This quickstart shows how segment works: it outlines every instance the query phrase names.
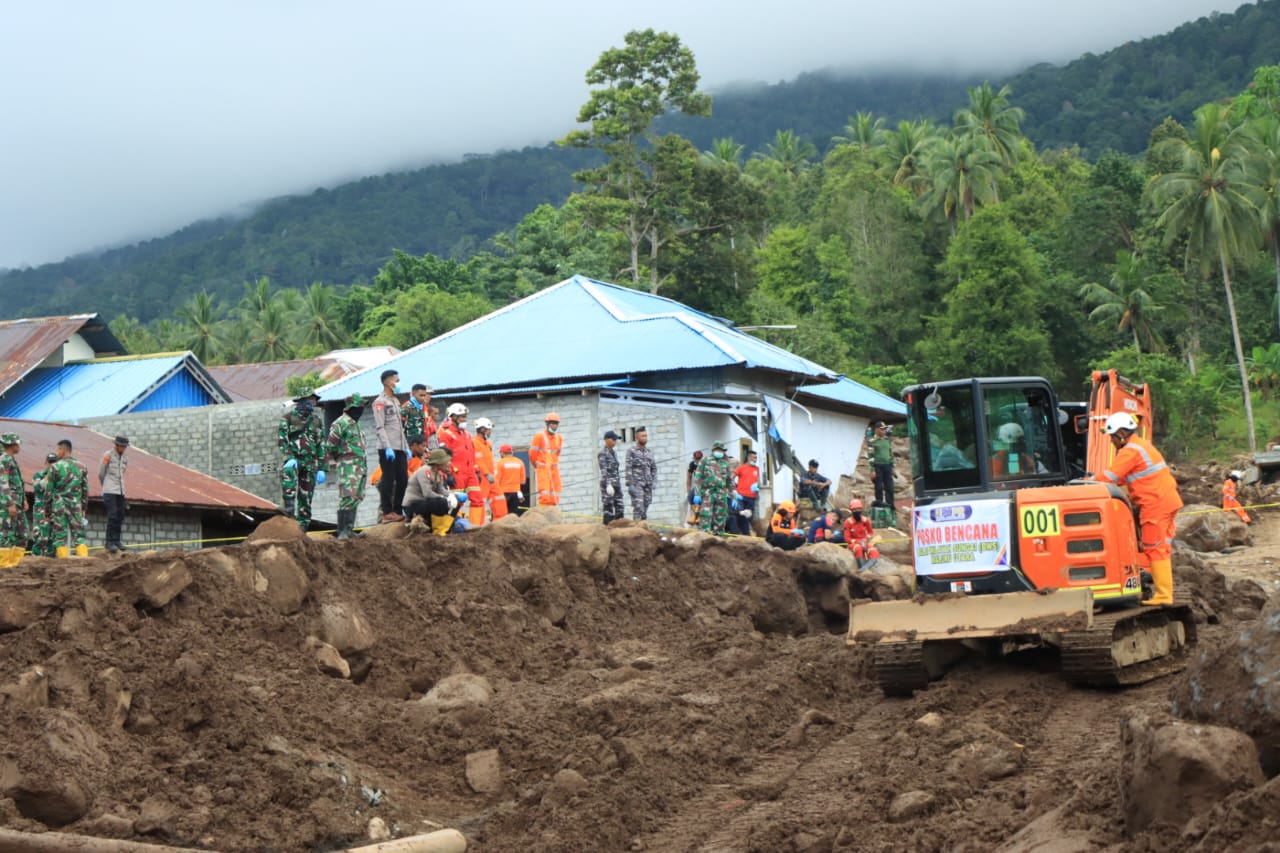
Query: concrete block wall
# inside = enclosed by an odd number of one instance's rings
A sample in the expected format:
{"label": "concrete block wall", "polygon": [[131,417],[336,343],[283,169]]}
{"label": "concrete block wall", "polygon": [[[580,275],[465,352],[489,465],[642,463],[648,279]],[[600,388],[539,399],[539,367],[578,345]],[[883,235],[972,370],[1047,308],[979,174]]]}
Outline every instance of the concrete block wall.
{"label": "concrete block wall", "polygon": [[[622,471],[625,516],[632,518],[633,512],[626,479],[626,451],[634,445],[634,433],[641,425],[648,429],[648,445],[658,464],[658,478],[648,516],[651,522],[676,525],[682,524],[687,512],[685,483],[689,455],[685,453],[683,415],[680,410],[657,407],[624,404],[603,399],[599,405],[601,421],[604,425],[601,431],[612,428],[624,437],[614,448]],[[596,444],[596,452],[603,446],[602,440]]]}
{"label": "concrete block wall", "polygon": [[[201,547],[202,525],[200,512],[193,510],[170,510],[151,507],[131,506],[126,513],[121,538],[126,547],[140,549],[157,548],[161,549],[176,548],[184,550],[195,550]],[[91,504],[88,512],[86,537],[89,547],[95,549],[105,545],[106,518],[102,505]]]}

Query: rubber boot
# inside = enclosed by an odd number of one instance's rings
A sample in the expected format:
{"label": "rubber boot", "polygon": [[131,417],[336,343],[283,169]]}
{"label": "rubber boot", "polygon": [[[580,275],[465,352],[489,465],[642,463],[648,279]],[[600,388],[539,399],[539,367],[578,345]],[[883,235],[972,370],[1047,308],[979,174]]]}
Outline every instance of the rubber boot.
{"label": "rubber boot", "polygon": [[337,515],[337,526],[336,539],[343,540],[351,537],[351,529],[349,525],[353,523],[354,510],[339,509]]}
{"label": "rubber boot", "polygon": [[88,557],[89,554],[88,549],[86,544],[81,543],[75,546],[75,555],[78,557]]}
{"label": "rubber boot", "polygon": [[1142,601],[1142,605],[1168,605],[1173,604],[1173,581],[1172,564],[1170,558],[1161,560],[1152,560],[1150,569],[1155,593],[1148,599]]}
{"label": "rubber boot", "polygon": [[25,548],[19,546],[9,548],[6,566],[11,567],[18,565],[26,552]]}
{"label": "rubber boot", "polygon": [[283,511],[285,515],[296,518],[296,499],[293,497],[288,497],[283,502]]}
{"label": "rubber boot", "polygon": [[479,527],[484,525],[486,512],[484,504],[470,504],[468,511],[468,522],[474,527]]}
{"label": "rubber boot", "polygon": [[[8,568],[16,565],[23,549],[19,548],[0,548],[0,568]],[[19,556],[15,559],[15,551]]]}
{"label": "rubber boot", "polygon": [[55,550],[55,556],[60,559],[69,557],[70,553],[69,547],[64,545],[62,546],[57,546]]}
{"label": "rubber boot", "polygon": [[434,515],[430,517],[432,530],[433,534],[440,536],[445,536],[452,528],[455,518],[451,515],[442,515],[438,516]]}

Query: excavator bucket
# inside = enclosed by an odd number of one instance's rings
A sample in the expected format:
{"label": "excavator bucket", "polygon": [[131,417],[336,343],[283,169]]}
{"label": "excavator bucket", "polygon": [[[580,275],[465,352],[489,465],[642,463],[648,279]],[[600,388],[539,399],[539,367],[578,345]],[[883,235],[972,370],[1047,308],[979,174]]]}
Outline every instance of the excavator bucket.
{"label": "excavator bucket", "polygon": [[983,595],[960,594],[932,596],[920,595],[908,600],[873,602],[864,600],[851,602],[847,641],[849,645],[899,642],[903,643],[1041,634],[1086,630],[1093,625],[1093,595],[1089,588],[1076,588]]}

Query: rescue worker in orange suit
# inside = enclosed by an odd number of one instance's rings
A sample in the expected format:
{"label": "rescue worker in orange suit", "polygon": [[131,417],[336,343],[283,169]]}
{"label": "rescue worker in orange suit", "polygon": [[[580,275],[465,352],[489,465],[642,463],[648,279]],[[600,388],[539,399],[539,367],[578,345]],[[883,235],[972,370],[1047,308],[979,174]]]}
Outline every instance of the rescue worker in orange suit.
{"label": "rescue worker in orange suit", "polygon": [[475,435],[473,439],[482,492],[489,505],[493,520],[497,520],[507,514],[505,496],[498,489],[496,482],[496,457],[490,439],[495,424],[488,418],[478,418],[475,423]]}
{"label": "rescue worker in orange suit", "polygon": [[784,550],[794,550],[806,543],[806,532],[799,523],[797,507],[793,501],[782,501],[772,517],[766,539],[769,544]]}
{"label": "rescue worker in orange suit", "polygon": [[1183,503],[1178,491],[1177,484],[1163,457],[1149,441],[1138,434],[1139,425],[1130,413],[1120,412],[1109,415],[1101,431],[1109,436],[1116,453],[1106,471],[1093,478],[1106,482],[1127,486],[1130,500],[1138,509],[1140,529],[1140,548],[1149,560],[1155,594],[1141,603],[1145,605],[1173,604],[1172,543],[1176,533],[1175,518]]}
{"label": "rescue worker in orange suit", "polygon": [[472,437],[466,430],[468,408],[462,403],[453,403],[446,409],[446,417],[441,423],[437,431],[439,444],[450,452],[453,475],[453,490],[466,493],[468,504],[468,521],[473,525],[484,524],[484,492],[476,462],[476,452]]}
{"label": "rescue worker in orange suit", "polygon": [[1223,511],[1233,512],[1246,524],[1252,524],[1252,519],[1242,505],[1238,499],[1238,482],[1240,478],[1240,471],[1231,471],[1225,480],[1223,486]]}
{"label": "rescue worker in orange suit", "polygon": [[527,473],[523,462],[515,456],[511,444],[502,444],[499,449],[500,456],[496,468],[496,485],[499,491],[504,497],[504,504],[509,514],[521,515],[524,510],[520,503],[524,498],[524,485],[527,480]]}
{"label": "rescue worker in orange suit", "polygon": [[850,501],[849,507],[851,515],[844,523],[844,539],[855,558],[860,569],[867,562],[876,559],[880,556],[878,550],[869,542],[874,534],[874,529],[870,519],[864,515],[864,505],[862,500],[855,498]]}
{"label": "rescue worker in orange suit", "polygon": [[535,471],[539,505],[559,505],[562,487],[560,471],[560,460],[563,442],[563,438],[558,432],[560,417],[556,412],[549,412],[545,419],[545,429],[534,435],[530,443],[529,455]]}

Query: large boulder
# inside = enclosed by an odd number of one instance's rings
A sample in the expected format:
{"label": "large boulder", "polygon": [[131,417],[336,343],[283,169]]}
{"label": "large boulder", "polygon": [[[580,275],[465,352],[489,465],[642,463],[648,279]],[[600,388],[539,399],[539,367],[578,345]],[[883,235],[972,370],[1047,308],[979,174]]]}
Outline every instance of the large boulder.
{"label": "large boulder", "polygon": [[247,581],[249,588],[264,597],[277,612],[286,615],[296,613],[308,596],[310,590],[308,578],[289,548],[279,544],[268,544],[264,546],[247,548],[251,559],[252,570],[240,573],[242,583]]}
{"label": "large boulder", "polygon": [[1122,722],[1121,733],[1122,746],[1120,792],[1126,831],[1132,836],[1160,823],[1179,829],[1190,819],[1210,809],[1230,793],[1262,785],[1264,778],[1253,742],[1241,732],[1224,727],[1187,723],[1140,713],[1130,716]]}
{"label": "large boulder", "polygon": [[103,579],[104,586],[138,605],[151,609],[158,609],[164,607],[192,583],[193,577],[183,559],[143,559],[125,563],[109,572]]}
{"label": "large boulder", "polygon": [[1213,645],[1200,646],[1174,695],[1172,712],[1181,718],[1234,728],[1253,737],[1257,745],[1263,766],[1269,776],[1280,774],[1280,594],[1274,594],[1269,600],[1256,620],[1248,622],[1232,641]]}
{"label": "large boulder", "polygon": [[1252,536],[1248,526],[1233,513],[1223,512],[1221,508],[1202,504],[1191,504],[1183,507],[1176,519],[1176,537],[1193,549],[1200,552],[1222,551],[1230,547],[1252,544]]}
{"label": "large boulder", "polygon": [[555,524],[546,526],[537,531],[536,536],[547,541],[557,544],[567,565],[576,568],[584,568],[592,574],[601,574],[608,563],[610,550],[611,538],[609,530],[602,525],[596,524]]}
{"label": "large boulder", "polygon": [[525,511],[521,517],[521,527],[530,532],[535,532],[547,526],[562,524],[565,520],[558,506],[534,506]]}
{"label": "large boulder", "polygon": [[494,698],[494,691],[490,682],[482,676],[468,673],[463,673],[447,677],[438,682],[419,702],[422,707],[439,712],[463,711],[487,707]]}
{"label": "large boulder", "polygon": [[375,644],[376,640],[370,623],[359,607],[350,602],[341,600],[331,600],[321,604],[319,610],[319,638],[335,648],[345,657],[358,653],[368,652]]}
{"label": "large boulder", "polygon": [[857,571],[856,559],[846,546],[825,542],[802,546],[796,553],[802,565],[802,575],[816,576],[834,579],[849,576]]}
{"label": "large boulder", "polygon": [[245,541],[249,543],[279,541],[300,541],[306,538],[306,534],[295,519],[286,515],[278,515],[270,518],[258,525]]}

